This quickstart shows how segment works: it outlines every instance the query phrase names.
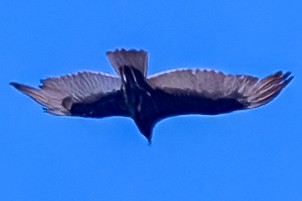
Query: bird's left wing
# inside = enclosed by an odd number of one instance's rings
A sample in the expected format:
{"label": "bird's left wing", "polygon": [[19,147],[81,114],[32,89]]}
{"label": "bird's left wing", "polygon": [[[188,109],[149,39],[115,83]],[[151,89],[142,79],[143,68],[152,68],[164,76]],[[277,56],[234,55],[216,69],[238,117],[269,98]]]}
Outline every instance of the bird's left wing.
{"label": "bird's left wing", "polygon": [[[30,97],[40,104],[44,106],[46,111],[49,113],[57,115],[93,116],[93,113],[96,117],[98,116],[125,115],[126,112],[123,105],[123,98],[120,91],[121,83],[120,78],[101,73],[87,72],[80,72],[80,73],[62,76],[61,77],[49,78],[41,80],[41,85],[39,88],[35,88],[21,84],[12,82],[11,84],[17,89]],[[97,106],[99,114],[95,114],[92,110],[96,108]]]}

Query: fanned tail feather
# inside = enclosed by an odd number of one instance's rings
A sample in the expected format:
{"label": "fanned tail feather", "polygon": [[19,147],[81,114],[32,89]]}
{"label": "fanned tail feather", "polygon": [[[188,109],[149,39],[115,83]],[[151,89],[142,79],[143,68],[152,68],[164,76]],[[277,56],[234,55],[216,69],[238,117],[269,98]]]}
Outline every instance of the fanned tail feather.
{"label": "fanned tail feather", "polygon": [[147,68],[147,52],[146,52],[142,50],[131,50],[119,49],[121,50],[109,51],[106,54],[111,64],[117,73],[120,74],[120,68],[125,66],[130,67],[136,68],[139,71],[145,76],[146,76]]}

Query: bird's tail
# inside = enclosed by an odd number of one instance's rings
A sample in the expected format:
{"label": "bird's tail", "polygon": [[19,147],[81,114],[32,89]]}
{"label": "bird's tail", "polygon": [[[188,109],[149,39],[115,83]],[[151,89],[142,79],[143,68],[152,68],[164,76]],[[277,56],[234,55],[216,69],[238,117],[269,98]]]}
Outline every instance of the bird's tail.
{"label": "bird's tail", "polygon": [[120,68],[123,67],[129,67],[137,69],[140,72],[145,76],[146,76],[147,66],[147,52],[142,50],[131,50],[119,49],[121,50],[109,51],[106,54],[111,64],[117,73],[120,74]]}
{"label": "bird's tail", "polygon": [[261,80],[252,87],[248,88],[250,89],[244,92],[247,98],[247,101],[251,104],[246,108],[255,108],[263,105],[269,102],[275,98],[281,91],[293,78],[293,77],[290,72],[288,72],[284,74],[280,71],[276,73],[271,75],[270,75],[265,78]]}

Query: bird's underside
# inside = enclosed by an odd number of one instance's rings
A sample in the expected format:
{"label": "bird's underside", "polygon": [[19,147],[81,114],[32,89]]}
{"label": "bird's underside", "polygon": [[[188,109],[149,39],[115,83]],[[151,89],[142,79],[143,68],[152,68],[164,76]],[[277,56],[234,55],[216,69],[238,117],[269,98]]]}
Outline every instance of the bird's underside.
{"label": "bird's underside", "polygon": [[293,78],[288,71],[287,73],[278,72],[261,79],[246,75],[228,75],[211,70],[193,69],[176,69],[153,75],[149,77],[146,76],[147,68],[147,52],[140,50],[126,50],[107,51],[107,56],[111,64],[119,76],[117,77],[103,73],[89,72],[85,72],[53,78],[42,79],[40,88],[35,88],[14,82],[10,83],[19,90],[29,96],[42,105],[48,113],[58,115],[100,118],[112,116],[123,116],[132,118],[135,122],[142,134],[151,142],[152,134],[152,129],[157,122],[165,118],[173,116],[189,114],[216,115],[234,111],[255,108],[263,105],[269,102],[278,95],[281,91]]}

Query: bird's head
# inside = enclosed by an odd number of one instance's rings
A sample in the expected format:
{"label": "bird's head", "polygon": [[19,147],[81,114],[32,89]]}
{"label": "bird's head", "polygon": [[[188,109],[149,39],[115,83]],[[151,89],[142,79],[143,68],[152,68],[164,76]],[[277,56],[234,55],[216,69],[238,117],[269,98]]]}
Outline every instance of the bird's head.
{"label": "bird's head", "polygon": [[145,123],[147,122],[135,121],[142,135],[145,135],[143,136],[147,139],[149,144],[151,144],[152,140],[153,133],[153,129],[154,125],[150,125]]}

